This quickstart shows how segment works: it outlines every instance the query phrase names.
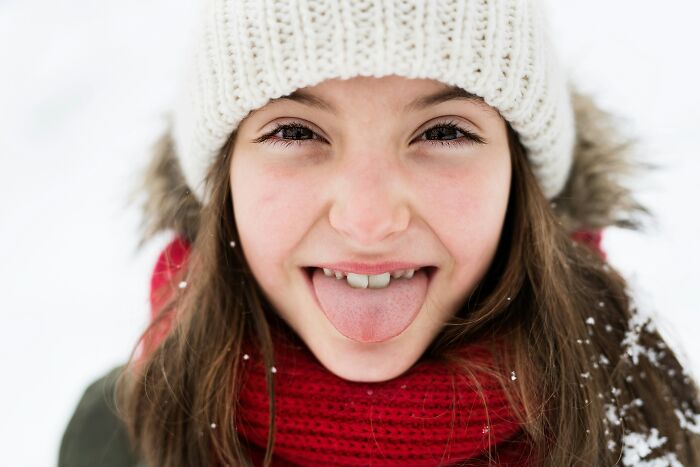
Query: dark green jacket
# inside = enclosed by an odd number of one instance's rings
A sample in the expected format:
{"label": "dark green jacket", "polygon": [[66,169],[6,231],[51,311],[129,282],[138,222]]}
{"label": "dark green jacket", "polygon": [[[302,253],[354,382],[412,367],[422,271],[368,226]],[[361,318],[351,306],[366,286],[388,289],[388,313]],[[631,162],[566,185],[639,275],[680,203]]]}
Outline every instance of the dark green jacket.
{"label": "dark green jacket", "polygon": [[140,462],[131,447],[124,425],[116,414],[116,410],[114,402],[114,390],[117,376],[123,367],[117,367],[95,381],[85,391],[63,435],[59,453],[58,467],[146,467],[144,463]]}

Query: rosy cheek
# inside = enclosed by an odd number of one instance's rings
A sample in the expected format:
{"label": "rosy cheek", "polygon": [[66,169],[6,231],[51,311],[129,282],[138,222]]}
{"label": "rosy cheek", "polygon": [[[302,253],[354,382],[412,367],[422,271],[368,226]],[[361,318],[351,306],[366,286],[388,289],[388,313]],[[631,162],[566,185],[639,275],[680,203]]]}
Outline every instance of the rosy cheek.
{"label": "rosy cheek", "polygon": [[430,205],[435,207],[430,212],[430,217],[427,221],[440,238],[445,247],[458,263],[463,266],[464,279],[489,261],[498,243],[505,214],[510,183],[510,166],[507,159],[496,164],[473,165],[463,171],[454,173],[439,184],[424,187],[426,196],[430,198]]}
{"label": "rosy cheek", "polygon": [[431,209],[427,214],[431,218],[427,220],[436,226],[441,226],[437,230],[455,242],[460,242],[473,237],[478,223],[483,222],[482,213],[482,195],[478,179],[466,175],[459,179],[433,185],[427,188],[425,196],[429,198]]}
{"label": "rosy cheek", "polygon": [[293,249],[301,239],[304,229],[308,227],[308,220],[304,219],[304,214],[309,214],[311,210],[308,205],[308,185],[293,179],[255,170],[251,170],[246,173],[241,172],[237,178],[239,185],[232,190],[234,209],[238,229],[247,251],[246,256],[254,269],[253,261],[263,270],[271,271],[281,268],[283,263],[293,254]]}

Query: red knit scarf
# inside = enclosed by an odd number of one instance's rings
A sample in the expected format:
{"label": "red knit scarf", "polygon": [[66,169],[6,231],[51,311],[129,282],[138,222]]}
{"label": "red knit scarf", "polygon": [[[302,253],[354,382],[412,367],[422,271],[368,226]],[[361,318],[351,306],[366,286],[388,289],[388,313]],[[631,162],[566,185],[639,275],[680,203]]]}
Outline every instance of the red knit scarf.
{"label": "red knit scarf", "polygon": [[[249,346],[242,360],[244,367],[240,397],[240,419],[237,423],[238,433],[248,441],[255,465],[262,465],[268,427],[268,402],[265,372],[272,371],[275,382],[276,433],[273,466],[328,466],[333,465],[400,466],[473,465],[527,466],[530,446],[498,382],[491,376],[478,374],[479,391],[472,382],[445,363],[423,359],[399,377],[381,383],[360,383],[343,380],[325,369],[305,345],[286,328],[272,327],[274,340],[275,368],[264,368],[261,354]],[[160,255],[151,280],[151,303],[154,314],[177,285],[172,283],[175,272],[184,265],[190,246],[180,239],[174,239]],[[488,364],[489,354],[484,347],[474,344],[461,348],[462,355]],[[580,232],[573,235],[602,255],[599,232]],[[154,341],[159,341],[167,330],[163,328]]]}
{"label": "red knit scarf", "polygon": [[[323,466],[337,465],[356,466],[426,466],[451,465],[473,459],[473,465],[485,465],[489,449],[500,459],[496,465],[526,465],[521,455],[530,449],[497,381],[485,376],[479,376],[482,392],[446,364],[423,359],[399,377],[380,383],[360,383],[348,381],[336,376],[323,367],[304,344],[296,344],[278,332],[275,337],[275,381],[277,434],[275,440],[276,465]],[[268,424],[268,401],[264,368],[260,355],[253,353],[243,362],[247,366],[241,394],[241,421],[238,427],[240,433],[257,448],[258,462],[262,461],[262,448],[266,445]],[[486,350],[475,345],[465,349],[472,359],[489,360]]]}

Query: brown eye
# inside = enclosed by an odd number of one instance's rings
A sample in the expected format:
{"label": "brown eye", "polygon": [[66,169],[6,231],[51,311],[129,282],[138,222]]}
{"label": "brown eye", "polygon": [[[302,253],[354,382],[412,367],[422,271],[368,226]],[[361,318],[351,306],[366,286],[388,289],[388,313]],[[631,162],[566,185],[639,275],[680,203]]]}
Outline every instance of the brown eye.
{"label": "brown eye", "polygon": [[293,125],[282,126],[276,133],[282,133],[282,139],[290,139],[294,140],[299,139],[313,139],[313,132],[309,128],[302,125]]}
{"label": "brown eye", "polygon": [[[285,146],[296,145],[303,146],[305,140],[325,140],[319,136],[307,126],[297,122],[292,123],[278,125],[275,129],[264,135],[254,140],[256,143],[267,142],[271,144],[281,144]],[[315,134],[318,138],[313,138]]]}
{"label": "brown eye", "polygon": [[446,137],[449,140],[456,139],[460,131],[457,129],[444,125],[440,126],[434,127],[426,132],[427,138],[429,141],[433,138],[438,139],[442,139]]}
{"label": "brown eye", "polygon": [[[434,145],[438,144],[443,146],[446,145],[450,146],[455,145],[457,146],[465,144],[485,144],[485,140],[471,131],[461,128],[454,122],[449,121],[437,124],[424,132],[427,141]],[[465,135],[461,138],[459,134]]]}

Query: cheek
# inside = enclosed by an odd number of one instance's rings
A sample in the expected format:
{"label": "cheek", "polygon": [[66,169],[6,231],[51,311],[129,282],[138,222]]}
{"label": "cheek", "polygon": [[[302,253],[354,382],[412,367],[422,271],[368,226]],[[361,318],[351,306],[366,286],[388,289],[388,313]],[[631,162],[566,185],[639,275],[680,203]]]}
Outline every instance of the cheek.
{"label": "cheek", "polygon": [[470,270],[482,270],[489,264],[498,244],[507,207],[511,178],[511,167],[508,153],[500,153],[491,158],[486,158],[463,170],[455,170],[441,178],[438,183],[424,187],[425,197],[430,198],[430,205],[434,207],[428,220],[445,246],[458,263],[462,263]]}
{"label": "cheek", "polygon": [[231,186],[234,212],[238,234],[247,260],[254,271],[271,271],[288,257],[297,242],[301,239],[305,223],[301,215],[310,211],[308,207],[311,200],[304,184],[293,178],[270,170],[264,170],[243,160],[234,161],[231,168]]}

